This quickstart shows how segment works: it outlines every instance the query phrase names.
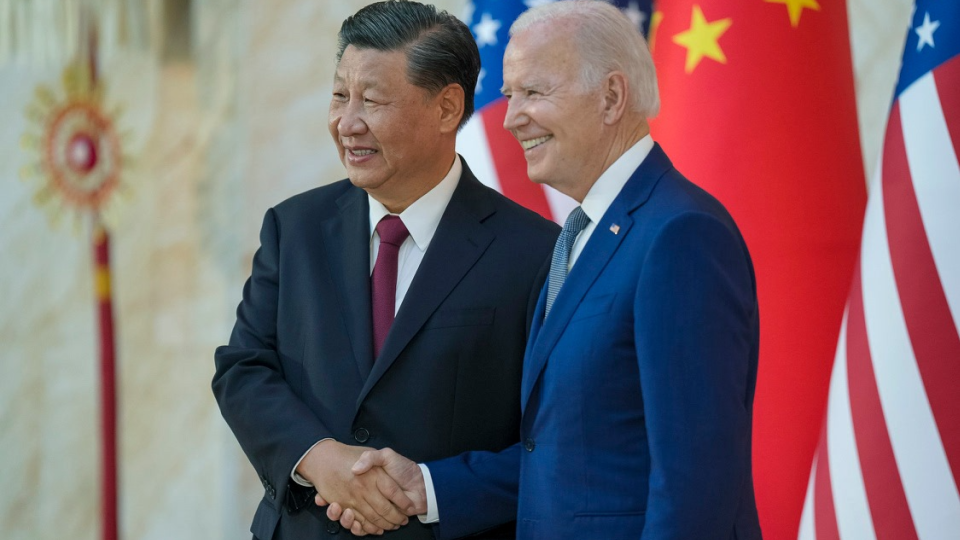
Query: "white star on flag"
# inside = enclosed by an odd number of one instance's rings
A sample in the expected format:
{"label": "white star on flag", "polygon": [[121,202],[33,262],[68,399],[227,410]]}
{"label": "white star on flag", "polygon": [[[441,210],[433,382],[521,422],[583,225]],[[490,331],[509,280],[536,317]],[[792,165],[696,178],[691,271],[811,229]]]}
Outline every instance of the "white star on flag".
{"label": "white star on flag", "polygon": [[935,48],[933,34],[938,28],[941,22],[937,21],[931,21],[929,15],[928,11],[925,15],[923,24],[914,30],[919,38],[917,48],[918,53],[927,43],[931,48]]}
{"label": "white star on flag", "polygon": [[475,93],[479,93],[482,92],[482,84],[483,80],[486,75],[486,70],[483,68],[481,68],[478,74],[478,78]]}
{"label": "white star on flag", "polygon": [[626,8],[621,11],[628,17],[638,30],[642,30],[643,25],[646,19],[646,15],[639,7],[638,2],[631,1]]}
{"label": "white star on flag", "polygon": [[488,13],[483,13],[480,22],[473,27],[476,37],[478,48],[481,48],[487,45],[496,45],[498,41],[497,37],[497,33],[501,26],[501,22],[492,18]]}
{"label": "white star on flag", "polygon": [[526,5],[528,9],[547,4],[551,3],[555,0],[524,0],[524,4]]}

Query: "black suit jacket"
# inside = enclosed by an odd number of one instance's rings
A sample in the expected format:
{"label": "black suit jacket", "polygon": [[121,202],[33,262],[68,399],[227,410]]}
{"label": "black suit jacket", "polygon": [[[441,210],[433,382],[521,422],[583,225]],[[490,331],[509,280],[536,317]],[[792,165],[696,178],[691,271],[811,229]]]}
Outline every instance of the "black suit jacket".
{"label": "black suit jacket", "polygon": [[[344,443],[391,448],[419,463],[455,455],[468,450],[501,450],[519,440],[521,366],[530,320],[559,228],[481,184],[464,164],[463,174],[401,306],[379,358],[373,359],[370,299],[370,230],[367,194],[346,180],[296,195],[266,212],[250,279],[246,283],[229,345],[217,348],[213,389],[222,413],[260,477],[265,492],[250,529],[258,539],[328,538],[352,536],[324,516],[288,477],[296,463],[311,445],[328,436]],[[433,538],[430,528],[413,519],[409,525],[384,536],[399,539]],[[488,532],[487,538],[513,537],[513,527]],[[306,500],[305,510],[295,511],[293,500]]]}

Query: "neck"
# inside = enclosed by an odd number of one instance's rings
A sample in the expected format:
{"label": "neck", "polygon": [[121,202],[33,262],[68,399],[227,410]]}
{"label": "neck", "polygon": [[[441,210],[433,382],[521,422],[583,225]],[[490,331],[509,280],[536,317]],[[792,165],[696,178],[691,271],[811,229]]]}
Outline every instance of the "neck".
{"label": "neck", "polygon": [[606,152],[597,171],[590,182],[585,182],[572,186],[571,192],[562,191],[580,204],[602,174],[626,152],[650,132],[648,121],[641,117],[631,120],[627,119],[617,125],[617,129],[611,134],[609,143],[605,144]]}
{"label": "neck", "polygon": [[368,194],[384,206],[391,214],[400,214],[415,202],[438,185],[450,171],[456,157],[455,149],[451,146],[448,151],[438,152],[438,157],[427,167],[410,178],[404,179],[391,186],[382,186],[377,189],[367,189]]}

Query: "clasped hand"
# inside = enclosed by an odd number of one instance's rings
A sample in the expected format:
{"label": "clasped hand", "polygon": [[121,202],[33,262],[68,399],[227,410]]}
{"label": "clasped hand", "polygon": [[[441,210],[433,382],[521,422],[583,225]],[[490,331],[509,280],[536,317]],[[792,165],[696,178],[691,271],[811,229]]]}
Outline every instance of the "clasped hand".
{"label": "clasped hand", "polygon": [[318,506],[327,506],[327,516],[358,536],[370,534],[381,535],[386,530],[394,530],[408,523],[409,517],[426,513],[426,497],[423,477],[418,465],[389,449],[376,450],[350,446],[330,440],[322,442],[309,452],[298,468],[298,472],[312,482],[318,491],[315,501]]}

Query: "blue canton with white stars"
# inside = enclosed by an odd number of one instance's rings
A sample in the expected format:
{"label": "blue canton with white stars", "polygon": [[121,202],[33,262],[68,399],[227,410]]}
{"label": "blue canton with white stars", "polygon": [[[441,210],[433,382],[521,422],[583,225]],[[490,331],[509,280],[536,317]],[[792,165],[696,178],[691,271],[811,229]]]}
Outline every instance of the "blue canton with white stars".
{"label": "blue canton with white stars", "polygon": [[956,0],[918,0],[915,6],[905,45],[903,62],[896,90],[895,97],[899,97],[901,93],[919,78],[960,53],[960,3]]}

